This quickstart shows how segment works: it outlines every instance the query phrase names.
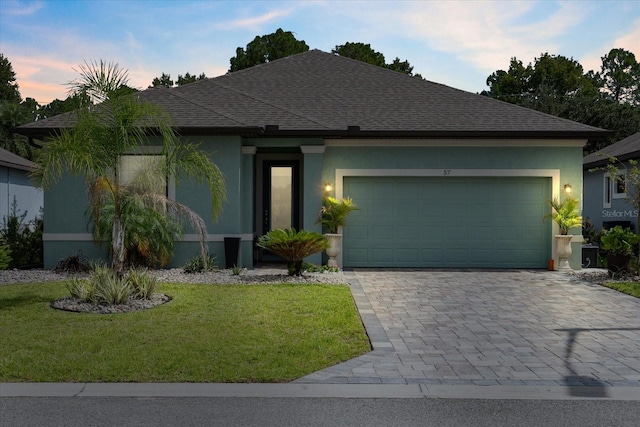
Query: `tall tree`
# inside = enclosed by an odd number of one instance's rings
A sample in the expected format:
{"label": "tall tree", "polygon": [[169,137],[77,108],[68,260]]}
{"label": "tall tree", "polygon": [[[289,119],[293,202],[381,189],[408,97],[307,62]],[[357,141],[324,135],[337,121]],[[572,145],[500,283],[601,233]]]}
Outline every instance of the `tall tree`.
{"label": "tall tree", "polygon": [[299,53],[305,52],[309,50],[309,46],[302,40],[297,40],[292,32],[283,30],[280,28],[273,33],[261,36],[256,36],[252,42],[248,43],[245,49],[238,47],[236,50],[236,56],[230,59],[230,67],[229,72],[234,72],[260,64],[265,63]]}
{"label": "tall tree", "polygon": [[359,42],[346,42],[345,44],[336,46],[335,49],[332,49],[332,53],[345,57],[381,67],[386,67],[385,58],[383,54],[372,49],[370,45]]}
{"label": "tall tree", "polygon": [[[206,154],[193,145],[179,142],[171,126],[169,117],[161,110],[149,102],[142,101],[125,90],[128,81],[127,72],[115,64],[102,62],[82,65],[79,79],[69,84],[74,92],[85,94],[98,105],[77,110],[76,123],[72,129],[64,130],[44,144],[36,160],[40,166],[34,175],[38,183],[46,188],[57,182],[65,171],[85,176],[90,202],[90,208],[94,225],[100,224],[100,216],[108,206],[112,211],[111,250],[114,270],[121,274],[125,266],[127,230],[124,221],[125,209],[130,200],[142,201],[149,209],[171,215],[186,214],[195,230],[200,234],[203,260],[206,265],[205,225],[201,218],[184,206],[153,191],[158,185],[158,180],[166,180],[169,175],[178,179],[184,175],[208,185],[212,199],[212,215],[214,219],[220,213],[225,196],[224,178],[221,172]],[[152,129],[156,139],[160,142],[157,160],[144,169],[136,172],[135,179],[125,180],[126,174],[122,162],[126,154],[146,145],[152,145],[148,131]]]}
{"label": "tall tree", "polygon": [[155,77],[152,83],[149,87],[150,88],[159,86],[163,86],[169,88],[176,86],[180,86],[202,80],[207,78],[204,72],[197,76],[191,74],[187,71],[184,76],[182,75],[178,75],[178,79],[175,83],[171,78],[170,74],[162,73],[161,77]]}
{"label": "tall tree", "polygon": [[[615,61],[610,61],[609,55],[603,57],[603,73],[585,72],[580,64],[571,58],[545,53],[525,67],[522,62],[515,57],[511,59],[508,71],[498,70],[487,77],[488,92],[483,90],[482,94],[533,109],[590,125],[615,131],[613,136],[603,141],[590,141],[585,148],[586,153],[596,151],[613,142],[640,131],[640,110],[629,103],[618,102],[613,95],[617,92],[617,87],[634,88],[631,83],[619,84],[613,82],[630,82],[624,78],[629,72],[618,78],[613,78],[616,73],[612,70],[621,68],[610,65],[617,63],[621,56],[627,58],[619,52],[614,52]],[[604,87],[608,80],[609,87]],[[633,93],[631,88],[626,93]],[[625,93],[621,88],[620,93]]]}
{"label": "tall tree", "polygon": [[420,74],[413,75],[413,68],[407,60],[401,61],[397,56],[391,63],[387,64],[383,54],[372,49],[370,45],[359,42],[347,42],[343,45],[337,45],[332,51],[332,53],[370,64],[385,68],[411,76],[422,78]]}
{"label": "tall tree", "polygon": [[633,53],[622,49],[612,49],[608,54],[602,57],[602,63],[601,70],[597,77],[606,94],[612,98],[615,102],[626,103],[637,106],[640,105],[640,66]]}
{"label": "tall tree", "polygon": [[5,101],[17,103],[20,103],[22,99],[20,94],[18,85],[16,81],[16,76],[11,63],[1,52],[0,54],[0,101]]}

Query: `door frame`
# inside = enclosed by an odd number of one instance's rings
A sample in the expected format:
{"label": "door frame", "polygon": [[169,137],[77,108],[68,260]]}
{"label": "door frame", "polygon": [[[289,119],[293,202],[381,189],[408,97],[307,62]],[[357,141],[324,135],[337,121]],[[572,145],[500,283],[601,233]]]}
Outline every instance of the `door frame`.
{"label": "door frame", "polygon": [[[255,199],[254,203],[256,208],[254,222],[255,232],[257,237],[264,235],[267,231],[265,225],[264,215],[266,208],[265,203],[268,189],[266,187],[269,181],[265,179],[265,174],[269,166],[294,166],[293,186],[294,196],[292,226],[298,228],[301,226],[303,218],[303,185],[302,181],[303,173],[303,153],[262,153],[258,152],[256,155],[256,168]],[[255,251],[256,255],[254,262],[262,260],[262,251]]]}

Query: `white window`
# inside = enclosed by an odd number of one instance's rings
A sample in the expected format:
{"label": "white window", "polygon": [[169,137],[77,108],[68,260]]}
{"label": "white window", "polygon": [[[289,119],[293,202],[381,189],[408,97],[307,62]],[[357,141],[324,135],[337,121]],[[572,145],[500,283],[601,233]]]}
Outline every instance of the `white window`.
{"label": "white window", "polygon": [[161,164],[164,160],[164,156],[159,155],[141,154],[133,154],[129,155],[124,155],[120,157],[119,174],[119,181],[120,185],[139,187],[157,194],[168,196],[168,181],[166,176],[158,172],[162,171]]}
{"label": "white window", "polygon": [[612,199],[617,199],[626,198],[626,176],[625,172],[620,172],[617,176],[613,177],[608,173],[604,173],[603,188],[603,208],[611,208]]}

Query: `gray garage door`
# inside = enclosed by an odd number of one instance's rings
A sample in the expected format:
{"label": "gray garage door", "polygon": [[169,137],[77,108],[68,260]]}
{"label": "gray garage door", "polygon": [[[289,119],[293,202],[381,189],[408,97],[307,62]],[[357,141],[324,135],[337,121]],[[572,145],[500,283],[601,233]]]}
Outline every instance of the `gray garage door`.
{"label": "gray garage door", "polygon": [[344,195],[352,197],[360,209],[349,216],[344,230],[343,263],[345,267],[456,267],[479,268],[545,268],[551,255],[551,223],[542,219],[549,209],[546,201],[551,197],[551,180],[547,178],[389,177],[346,177],[344,183]]}

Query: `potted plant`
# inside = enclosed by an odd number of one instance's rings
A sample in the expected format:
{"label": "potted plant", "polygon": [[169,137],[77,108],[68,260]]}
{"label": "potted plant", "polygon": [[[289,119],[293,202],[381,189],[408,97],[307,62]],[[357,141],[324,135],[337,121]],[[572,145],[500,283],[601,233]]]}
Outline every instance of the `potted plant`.
{"label": "potted plant", "polygon": [[322,207],[319,214],[317,222],[321,224],[328,229],[329,233],[325,234],[330,246],[325,250],[329,257],[328,266],[333,267],[338,267],[336,259],[340,252],[341,248],[342,235],[339,229],[345,225],[346,217],[353,211],[358,209],[350,197],[345,197],[341,202],[333,197],[328,196],[323,199]]}
{"label": "potted plant", "polygon": [[629,271],[629,264],[631,256],[634,251],[634,246],[640,241],[640,237],[629,228],[624,228],[618,225],[608,230],[604,231],[601,240],[601,244],[600,248],[607,253],[607,268],[611,274]]}
{"label": "potted plant", "polygon": [[570,269],[568,260],[572,253],[571,242],[573,236],[568,234],[569,230],[572,228],[582,227],[582,218],[579,209],[579,201],[571,197],[567,197],[561,202],[556,198],[548,202],[553,211],[543,218],[551,218],[559,227],[560,234],[555,236],[557,244],[557,252],[559,260],[558,269],[565,270]]}

